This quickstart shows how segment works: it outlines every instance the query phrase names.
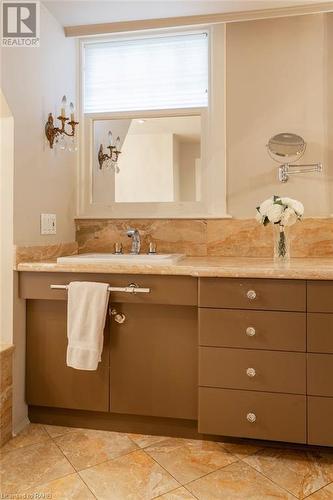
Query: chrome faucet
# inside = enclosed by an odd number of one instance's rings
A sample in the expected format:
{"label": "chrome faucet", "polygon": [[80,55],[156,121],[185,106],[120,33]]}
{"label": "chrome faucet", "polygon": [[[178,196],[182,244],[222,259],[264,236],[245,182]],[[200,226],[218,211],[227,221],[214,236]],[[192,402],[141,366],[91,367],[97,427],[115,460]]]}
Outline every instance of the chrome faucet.
{"label": "chrome faucet", "polygon": [[131,252],[129,253],[137,255],[141,252],[140,251],[141,244],[139,231],[136,229],[130,229],[126,231],[127,236],[132,238],[132,243]]}

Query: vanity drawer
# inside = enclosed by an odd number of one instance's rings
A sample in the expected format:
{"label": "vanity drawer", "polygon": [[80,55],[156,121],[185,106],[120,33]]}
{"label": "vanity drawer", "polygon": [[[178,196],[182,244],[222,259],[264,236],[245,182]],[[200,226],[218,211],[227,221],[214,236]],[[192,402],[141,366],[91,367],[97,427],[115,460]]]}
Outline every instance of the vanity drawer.
{"label": "vanity drawer", "polygon": [[67,300],[67,290],[50,289],[50,284],[67,284],[72,281],[91,281],[108,283],[112,286],[121,287],[127,286],[131,283],[136,283],[140,287],[152,289],[150,293],[142,293],[134,294],[119,292],[111,292],[111,302],[155,304],[176,305],[197,305],[197,279],[189,276],[168,276],[146,275],[113,274],[91,273],[59,273],[55,272],[51,273],[37,272],[19,272],[19,293],[21,298],[30,299]]}
{"label": "vanity drawer", "polygon": [[209,388],[199,388],[199,432],[206,434],[252,438],[301,443],[306,443],[306,397],[299,395],[277,394]]}
{"label": "vanity drawer", "polygon": [[306,355],[302,353],[293,353],[237,349],[206,347],[199,347],[199,385],[203,386],[235,389],[302,394],[306,394]]}
{"label": "vanity drawer", "polygon": [[326,396],[333,396],[333,354],[307,354],[307,392],[309,395]]}
{"label": "vanity drawer", "polygon": [[308,312],[312,312],[333,313],[333,281],[325,281],[307,281],[307,308]]}
{"label": "vanity drawer", "polygon": [[304,352],[306,349],[306,313],[288,312],[257,311],[222,309],[199,308],[199,343],[203,346],[233,347],[237,348],[258,349],[290,351],[297,351]]}
{"label": "vanity drawer", "polygon": [[266,310],[297,311],[305,311],[306,301],[306,287],[304,281],[290,280],[256,279],[216,278],[200,278],[199,283],[199,303],[200,307],[251,309]]}
{"label": "vanity drawer", "polygon": [[307,351],[317,353],[333,353],[333,314],[321,313],[309,313],[307,316]]}
{"label": "vanity drawer", "polygon": [[333,398],[321,397],[315,397],[309,396],[307,401],[308,407],[308,443],[314,445],[329,446],[333,446]]}

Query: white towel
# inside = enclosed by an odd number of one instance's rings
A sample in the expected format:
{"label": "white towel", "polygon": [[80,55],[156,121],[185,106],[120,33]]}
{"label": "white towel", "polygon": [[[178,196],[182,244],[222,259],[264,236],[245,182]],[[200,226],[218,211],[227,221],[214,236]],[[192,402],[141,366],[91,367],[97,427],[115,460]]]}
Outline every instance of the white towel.
{"label": "white towel", "polygon": [[68,287],[67,338],[68,336],[67,357],[67,366],[81,370],[96,370],[102,354],[104,337],[103,334],[105,323],[109,297],[108,289],[109,285],[105,283],[85,282],[71,282]]}

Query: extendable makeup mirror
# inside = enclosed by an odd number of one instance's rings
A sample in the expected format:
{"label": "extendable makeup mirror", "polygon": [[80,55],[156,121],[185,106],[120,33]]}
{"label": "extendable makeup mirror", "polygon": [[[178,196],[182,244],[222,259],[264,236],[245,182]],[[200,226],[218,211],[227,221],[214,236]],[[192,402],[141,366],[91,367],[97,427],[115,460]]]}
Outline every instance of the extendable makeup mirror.
{"label": "extendable makeup mirror", "polygon": [[322,164],[318,163],[301,165],[289,165],[292,163],[296,162],[304,155],[306,148],[306,143],[302,137],[298,135],[290,133],[279,133],[271,138],[268,142],[267,147],[268,152],[272,159],[280,164],[278,174],[279,181],[284,183],[288,181],[289,175],[313,172],[322,172]]}

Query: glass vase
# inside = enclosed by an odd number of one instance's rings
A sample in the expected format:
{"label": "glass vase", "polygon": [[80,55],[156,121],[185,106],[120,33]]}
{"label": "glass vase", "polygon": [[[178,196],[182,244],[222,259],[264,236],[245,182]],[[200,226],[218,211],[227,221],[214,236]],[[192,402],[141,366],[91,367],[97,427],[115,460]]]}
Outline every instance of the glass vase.
{"label": "glass vase", "polygon": [[290,247],[289,228],[286,227],[279,224],[273,224],[274,246],[274,261],[278,263],[288,263],[290,260]]}

